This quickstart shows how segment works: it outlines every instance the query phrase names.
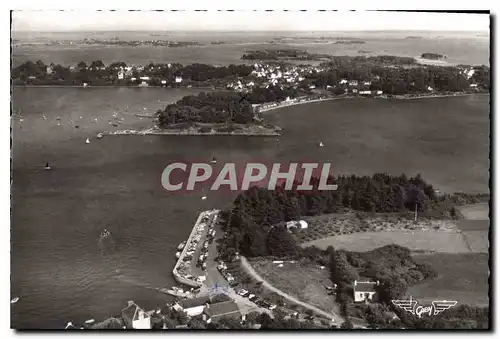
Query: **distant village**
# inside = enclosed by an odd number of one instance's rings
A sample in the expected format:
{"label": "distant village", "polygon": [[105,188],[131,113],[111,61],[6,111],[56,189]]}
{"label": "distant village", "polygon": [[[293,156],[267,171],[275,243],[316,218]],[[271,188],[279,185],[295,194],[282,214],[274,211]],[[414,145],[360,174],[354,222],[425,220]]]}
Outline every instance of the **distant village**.
{"label": "distant village", "polygon": [[[99,86],[178,87],[205,87],[213,89],[227,89],[239,92],[249,92],[256,88],[267,88],[271,86],[290,89],[299,89],[308,94],[378,96],[387,95],[418,94],[448,92],[471,92],[489,89],[489,68],[485,66],[460,66],[452,67],[421,66],[426,74],[433,71],[437,74],[424,75],[430,79],[418,79],[411,81],[412,72],[418,75],[414,69],[406,70],[410,76],[401,74],[402,71],[390,66],[377,67],[373,72],[362,71],[367,75],[363,76],[351,71],[345,71],[340,67],[327,63],[316,66],[312,65],[297,65],[282,63],[272,63],[256,62],[252,65],[213,66],[198,64],[184,66],[175,63],[140,65],[128,65],[123,62],[116,62],[106,66],[102,61],[95,61],[88,65],[82,61],[76,66],[64,67],[60,65],[46,65],[40,61],[34,63],[29,61],[13,69],[13,85],[22,85]],[[453,87],[449,79],[458,77],[460,81]],[[379,76],[379,68],[387,73]],[[394,74],[394,79],[388,79],[388,75]]]}

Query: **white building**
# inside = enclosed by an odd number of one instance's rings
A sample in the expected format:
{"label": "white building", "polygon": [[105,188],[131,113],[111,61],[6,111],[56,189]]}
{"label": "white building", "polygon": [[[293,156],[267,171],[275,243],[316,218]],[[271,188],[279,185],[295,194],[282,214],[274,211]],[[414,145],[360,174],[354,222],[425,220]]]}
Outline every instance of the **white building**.
{"label": "white building", "polygon": [[372,301],[376,291],[375,287],[379,285],[379,281],[374,282],[368,281],[356,281],[355,279],[354,284],[354,289],[353,287],[354,295],[354,301],[357,302],[365,302]]}
{"label": "white building", "polygon": [[176,76],[175,79],[175,83],[181,83],[183,80],[182,76]]}
{"label": "white building", "polygon": [[370,90],[366,90],[364,91],[359,91],[359,94],[362,95],[371,95],[371,91]]}
{"label": "white building", "polygon": [[383,94],[383,91],[382,90],[378,90],[377,89],[376,94],[379,95]]}
{"label": "white building", "polygon": [[339,82],[339,84],[346,84],[349,82],[345,79],[341,79]]}
{"label": "white building", "polygon": [[210,302],[210,298],[207,296],[201,297],[188,299],[184,299],[179,301],[174,305],[174,309],[178,311],[182,311],[186,313],[189,317],[197,316],[203,313],[205,306]]}
{"label": "white building", "polygon": [[148,81],[151,79],[147,76],[142,76],[144,77],[140,77],[140,80],[144,81]]}
{"label": "white building", "polygon": [[475,88],[477,88],[477,84],[470,84],[470,87]]}
{"label": "white building", "polygon": [[122,317],[127,328],[134,329],[152,329],[151,319],[150,315],[142,309],[136,304],[132,301],[129,301],[128,306],[122,310]]}
{"label": "white building", "polygon": [[290,221],[286,223],[287,229],[289,230],[294,227],[296,228],[303,229],[307,229],[308,227],[308,225],[306,221],[302,220],[298,221]]}
{"label": "white building", "polygon": [[427,90],[428,88],[428,91],[433,91],[433,88],[430,86],[428,86]]}
{"label": "white building", "polygon": [[119,72],[118,74],[118,78],[119,80],[123,80],[124,78],[124,73],[123,72]]}

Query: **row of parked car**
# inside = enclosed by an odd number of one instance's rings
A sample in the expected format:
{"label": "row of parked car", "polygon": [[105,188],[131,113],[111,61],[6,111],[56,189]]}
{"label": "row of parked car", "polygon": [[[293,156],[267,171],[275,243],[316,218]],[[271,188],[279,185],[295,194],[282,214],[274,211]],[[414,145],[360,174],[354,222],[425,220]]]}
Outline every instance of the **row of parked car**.
{"label": "row of parked car", "polygon": [[[185,256],[183,257],[183,261],[177,268],[178,273],[184,278],[189,280],[193,280],[199,283],[205,280],[206,278],[205,276],[199,277],[195,277],[190,274],[191,268],[190,263],[193,258],[193,255],[196,250],[199,243],[203,235],[206,228],[209,227],[208,231],[209,233],[213,231],[213,222],[216,215],[216,210],[203,216],[195,231],[191,240],[186,249]],[[205,253],[203,253],[204,259],[206,261],[207,254],[208,244],[204,245]],[[204,268],[206,270],[206,263]]]}
{"label": "row of parked car", "polygon": [[230,286],[234,286],[238,284],[237,283],[235,279],[232,275],[231,273],[227,272],[227,266],[222,260],[217,267],[217,268],[219,272],[228,282]]}
{"label": "row of parked car", "polygon": [[248,299],[257,305],[261,307],[266,308],[270,310],[274,310],[277,306],[274,304],[268,302],[258,297],[254,294],[244,289],[237,290],[237,294]]}

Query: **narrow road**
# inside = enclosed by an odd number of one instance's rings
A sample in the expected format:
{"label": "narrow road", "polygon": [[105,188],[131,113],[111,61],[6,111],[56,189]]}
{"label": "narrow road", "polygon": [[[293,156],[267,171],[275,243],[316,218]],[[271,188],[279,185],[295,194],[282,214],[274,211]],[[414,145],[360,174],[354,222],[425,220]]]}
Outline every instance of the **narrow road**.
{"label": "narrow road", "polygon": [[240,261],[241,265],[245,271],[258,281],[262,281],[264,287],[282,296],[289,301],[302,306],[328,319],[334,319],[334,323],[341,324],[345,320],[339,316],[341,315],[326,312],[314,306],[301,301],[290,295],[276,288],[263,279],[253,268],[247,260],[247,259],[240,255]]}

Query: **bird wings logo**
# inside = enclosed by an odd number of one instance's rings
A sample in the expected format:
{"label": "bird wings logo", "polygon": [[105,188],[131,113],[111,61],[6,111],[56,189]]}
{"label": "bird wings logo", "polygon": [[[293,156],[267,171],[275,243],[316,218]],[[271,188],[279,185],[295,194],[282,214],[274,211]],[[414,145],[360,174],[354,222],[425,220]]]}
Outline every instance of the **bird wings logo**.
{"label": "bird wings logo", "polygon": [[433,315],[437,315],[450,308],[456,305],[458,301],[450,301],[444,300],[438,301],[434,301],[429,305],[421,305],[417,306],[418,302],[410,297],[410,299],[404,300],[392,300],[393,304],[412,314],[417,316],[420,318],[426,314],[430,316]]}

